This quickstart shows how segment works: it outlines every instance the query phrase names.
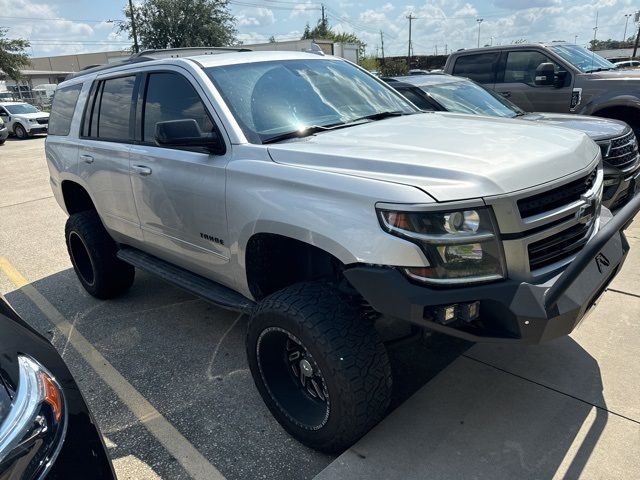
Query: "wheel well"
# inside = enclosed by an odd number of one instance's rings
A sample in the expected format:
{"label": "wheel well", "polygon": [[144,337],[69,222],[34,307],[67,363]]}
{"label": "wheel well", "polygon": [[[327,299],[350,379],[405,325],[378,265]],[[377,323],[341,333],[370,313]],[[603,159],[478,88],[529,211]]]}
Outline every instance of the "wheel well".
{"label": "wheel well", "polygon": [[640,110],[634,107],[624,106],[616,106],[614,107],[608,107],[593,113],[592,115],[607,118],[621,120],[626,122],[636,130],[640,125],[637,120],[640,112]]}
{"label": "wheel well", "polygon": [[62,190],[65,206],[67,211],[70,215],[84,211],[91,210],[95,210],[95,207],[87,191],[83,187],[76,183],[71,181],[62,181]]}
{"label": "wheel well", "polygon": [[296,283],[321,279],[327,279],[340,282],[343,264],[334,256],[319,248],[298,240],[275,234],[259,233],[251,237],[246,247],[245,265],[248,285],[254,298],[259,300],[270,294]]}

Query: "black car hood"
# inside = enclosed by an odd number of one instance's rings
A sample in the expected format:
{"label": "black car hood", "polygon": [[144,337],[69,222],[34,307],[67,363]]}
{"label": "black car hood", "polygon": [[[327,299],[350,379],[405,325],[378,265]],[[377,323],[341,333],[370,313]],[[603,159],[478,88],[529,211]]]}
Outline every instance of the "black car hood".
{"label": "black car hood", "polygon": [[621,136],[628,132],[629,128],[627,124],[621,121],[591,116],[554,113],[543,113],[535,112],[519,117],[524,120],[541,122],[584,132],[595,141],[609,139]]}

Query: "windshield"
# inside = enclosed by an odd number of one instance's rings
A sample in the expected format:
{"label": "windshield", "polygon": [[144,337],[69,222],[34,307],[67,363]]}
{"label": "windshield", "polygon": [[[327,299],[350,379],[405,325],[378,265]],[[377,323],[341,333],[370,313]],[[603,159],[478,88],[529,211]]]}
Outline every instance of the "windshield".
{"label": "windshield", "polygon": [[5,105],[4,108],[11,114],[21,114],[38,113],[39,111],[37,108],[29,104],[24,103],[24,104]]}
{"label": "windshield", "polygon": [[580,70],[586,73],[595,71],[615,69],[615,65],[594,52],[588,50],[581,46],[575,45],[564,44],[560,45],[551,46],[550,50],[554,52]]}
{"label": "windshield", "polygon": [[514,105],[497,95],[491,93],[480,86],[470,81],[456,81],[454,82],[424,86],[420,87],[445,108],[449,112],[505,117],[511,118],[525,113]]}
{"label": "windshield", "polygon": [[206,72],[217,87],[248,139],[253,143],[264,143],[289,132],[304,131],[311,127],[332,127],[362,120],[370,115],[375,117],[365,121],[374,121],[376,115],[388,113],[415,113],[415,109],[399,95],[356,67],[344,61],[325,59],[291,60],[238,64],[208,68]]}

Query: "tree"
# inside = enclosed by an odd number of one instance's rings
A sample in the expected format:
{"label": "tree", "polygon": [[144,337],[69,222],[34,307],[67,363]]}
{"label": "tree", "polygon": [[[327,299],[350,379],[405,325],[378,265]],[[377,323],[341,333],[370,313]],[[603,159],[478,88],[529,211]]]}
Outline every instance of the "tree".
{"label": "tree", "polygon": [[387,58],[380,68],[380,76],[385,77],[402,76],[407,75],[409,69],[407,65],[406,59],[394,58]]}
{"label": "tree", "polygon": [[6,35],[9,29],[0,27],[0,70],[4,72],[7,76],[17,82],[21,77],[20,68],[27,66],[29,63],[29,56],[24,52],[30,45],[28,41],[23,39],[7,39]]}
{"label": "tree", "polygon": [[359,45],[359,56],[363,57],[365,53],[366,43],[361,40],[353,33],[336,33],[329,24],[327,17],[318,20],[316,25],[312,30],[307,22],[301,39],[305,40],[306,39],[323,39],[330,40],[337,43],[353,43]]}
{"label": "tree", "polygon": [[[235,19],[228,9],[228,0],[143,0],[142,4],[134,6],[134,16],[138,39],[141,49],[155,49],[189,47],[226,46],[236,43],[236,36]],[[120,26],[120,31],[125,31],[129,34],[129,38],[133,38],[132,31],[131,12],[128,6],[125,10],[126,19]]]}
{"label": "tree", "polygon": [[277,43],[277,41],[274,35],[271,35],[269,38],[269,43]]}
{"label": "tree", "polygon": [[590,46],[590,50],[594,51],[601,50],[617,49],[628,48],[633,48],[635,43],[636,36],[634,34],[624,41],[620,41],[611,39],[603,40],[592,40],[589,42]]}
{"label": "tree", "polygon": [[369,71],[380,71],[381,64],[379,59],[372,55],[361,57],[359,64],[361,67]]}

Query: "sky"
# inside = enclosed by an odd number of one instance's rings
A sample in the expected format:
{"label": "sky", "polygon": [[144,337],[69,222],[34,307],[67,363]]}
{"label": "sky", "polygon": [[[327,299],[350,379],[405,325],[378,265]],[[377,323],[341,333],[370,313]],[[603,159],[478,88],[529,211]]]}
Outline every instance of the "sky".
{"label": "sky", "polygon": [[[381,30],[384,36],[385,55],[407,55],[409,14],[415,16],[412,34],[414,54],[440,54],[458,49],[476,47],[478,40],[478,18],[484,19],[480,25],[480,44],[508,44],[518,40],[533,42],[563,40],[585,45],[593,38],[597,14],[598,18],[597,38],[622,40],[625,27],[625,15],[640,10],[640,2],[628,0],[430,0],[419,2],[376,0],[364,2],[345,0],[307,0],[296,2],[292,0],[229,0],[229,8],[236,18],[239,38],[244,44],[266,42],[272,34],[278,40],[299,39],[307,22],[313,26],[320,17],[322,3],[331,26],[337,31],[354,33],[366,43],[368,54],[381,53]],[[34,57],[130,48],[131,43],[126,34],[117,32],[118,21],[124,18],[123,10],[127,0],[104,0],[82,1],[60,0],[0,0],[0,26],[9,28],[8,38],[26,38],[32,43],[28,53]],[[637,27],[630,17],[626,36],[631,35]]]}

